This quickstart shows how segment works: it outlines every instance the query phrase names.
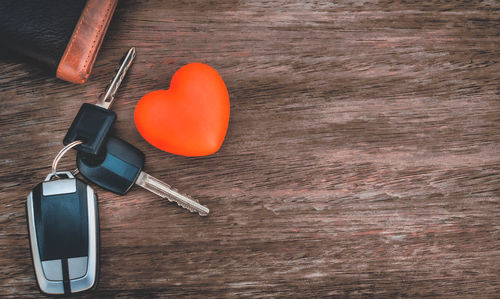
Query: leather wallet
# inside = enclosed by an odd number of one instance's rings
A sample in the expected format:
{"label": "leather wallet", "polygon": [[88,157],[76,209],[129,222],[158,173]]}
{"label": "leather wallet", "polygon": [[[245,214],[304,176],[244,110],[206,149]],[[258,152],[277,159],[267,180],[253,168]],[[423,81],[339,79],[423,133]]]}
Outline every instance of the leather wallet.
{"label": "leather wallet", "polygon": [[39,64],[53,73],[60,79],[75,83],[82,84],[87,80],[90,74],[98,52],[117,4],[118,0],[0,0],[0,39],[3,52],[26,58]]}

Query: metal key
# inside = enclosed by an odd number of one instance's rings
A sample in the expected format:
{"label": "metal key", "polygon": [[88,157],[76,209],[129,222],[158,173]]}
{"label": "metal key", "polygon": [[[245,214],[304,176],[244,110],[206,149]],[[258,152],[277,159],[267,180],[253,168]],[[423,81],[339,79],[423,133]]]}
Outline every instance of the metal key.
{"label": "metal key", "polygon": [[106,109],[109,109],[112,104],[113,104],[116,93],[122,82],[136,55],[135,47],[131,47],[127,52],[120,60],[120,66],[116,72],[116,73],[108,86],[105,91],[97,101],[96,105]]}
{"label": "metal key", "polygon": [[131,47],[121,60],[120,65],[110,83],[95,105],[86,103],[82,105],[63,140],[65,145],[77,140],[82,140],[84,143],[76,147],[77,150],[92,154],[97,154],[109,132],[110,129],[116,119],[116,114],[109,109],[113,102],[117,91],[124,78],[127,71],[136,55],[135,48]]}
{"label": "metal key", "polygon": [[113,136],[109,136],[103,145],[101,150],[97,156],[78,151],[77,156],[77,165],[81,174],[89,180],[99,186],[112,192],[122,195],[129,191],[134,184],[138,185],[151,192],[161,197],[177,203],[178,205],[187,209],[192,212],[197,212],[200,216],[205,216],[209,213],[209,209],[188,196],[182,194],[165,183],[142,171],[145,161],[145,156],[140,150],[125,141]]}

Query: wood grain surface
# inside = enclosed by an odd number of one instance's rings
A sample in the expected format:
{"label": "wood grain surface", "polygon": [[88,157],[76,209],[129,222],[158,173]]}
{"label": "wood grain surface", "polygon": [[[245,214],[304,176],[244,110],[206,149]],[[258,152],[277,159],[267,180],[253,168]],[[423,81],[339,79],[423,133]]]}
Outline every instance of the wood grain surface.
{"label": "wood grain surface", "polygon": [[[129,46],[136,46],[138,55],[112,107],[119,117],[113,132],[146,152],[146,171],[206,204],[212,211],[206,219],[194,215],[137,187],[122,197],[98,188],[101,231],[101,268],[98,288],[84,298],[124,297],[135,298],[164,297],[419,297],[498,298],[500,294],[500,4],[496,1],[263,1],[171,1],[122,1],[112,22],[89,82],[82,86],[62,82],[32,66],[4,58],[0,59],[0,264],[0,297],[39,297],[29,253],[24,206],[29,191],[49,173],[51,161],[62,146],[62,139],[81,103],[95,101],[108,82],[119,59]],[[180,157],[155,149],[140,137],[132,121],[136,102],[148,91],[166,89],[175,70],[190,62],[204,62],[215,68],[225,80],[231,99],[231,114],[228,134],[220,151],[208,157]],[[74,168],[74,152],[63,160],[61,168]]]}

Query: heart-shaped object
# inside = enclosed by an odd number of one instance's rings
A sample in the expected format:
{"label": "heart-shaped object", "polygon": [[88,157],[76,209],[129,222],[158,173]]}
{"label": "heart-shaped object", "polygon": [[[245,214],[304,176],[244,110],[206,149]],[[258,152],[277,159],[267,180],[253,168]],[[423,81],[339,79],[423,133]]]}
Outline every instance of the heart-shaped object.
{"label": "heart-shaped object", "polygon": [[170,89],[154,91],[147,94],[136,105],[134,117],[137,129],[144,139],[157,148],[174,154],[186,156],[203,156],[215,153],[221,146],[225,137],[228,126],[230,110],[229,97],[226,86],[218,73],[208,65],[200,63],[190,63],[180,68],[171,79]]}

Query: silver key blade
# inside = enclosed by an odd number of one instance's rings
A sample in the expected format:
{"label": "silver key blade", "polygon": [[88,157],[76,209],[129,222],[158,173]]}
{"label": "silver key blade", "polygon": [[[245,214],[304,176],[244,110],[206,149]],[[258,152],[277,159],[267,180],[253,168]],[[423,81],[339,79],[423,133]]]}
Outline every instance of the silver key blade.
{"label": "silver key blade", "polygon": [[105,91],[97,101],[96,105],[107,109],[111,106],[114,101],[115,95],[125,76],[127,71],[131,65],[136,55],[135,47],[131,47],[127,52],[121,59],[119,68],[117,69],[116,73],[108,86]]}
{"label": "silver key blade", "polygon": [[209,212],[208,208],[200,204],[188,196],[179,193],[174,189],[167,184],[142,171],[136,181],[136,184],[155,194],[172,202],[176,203],[180,206],[185,208],[192,212],[197,212],[201,216],[206,216]]}

